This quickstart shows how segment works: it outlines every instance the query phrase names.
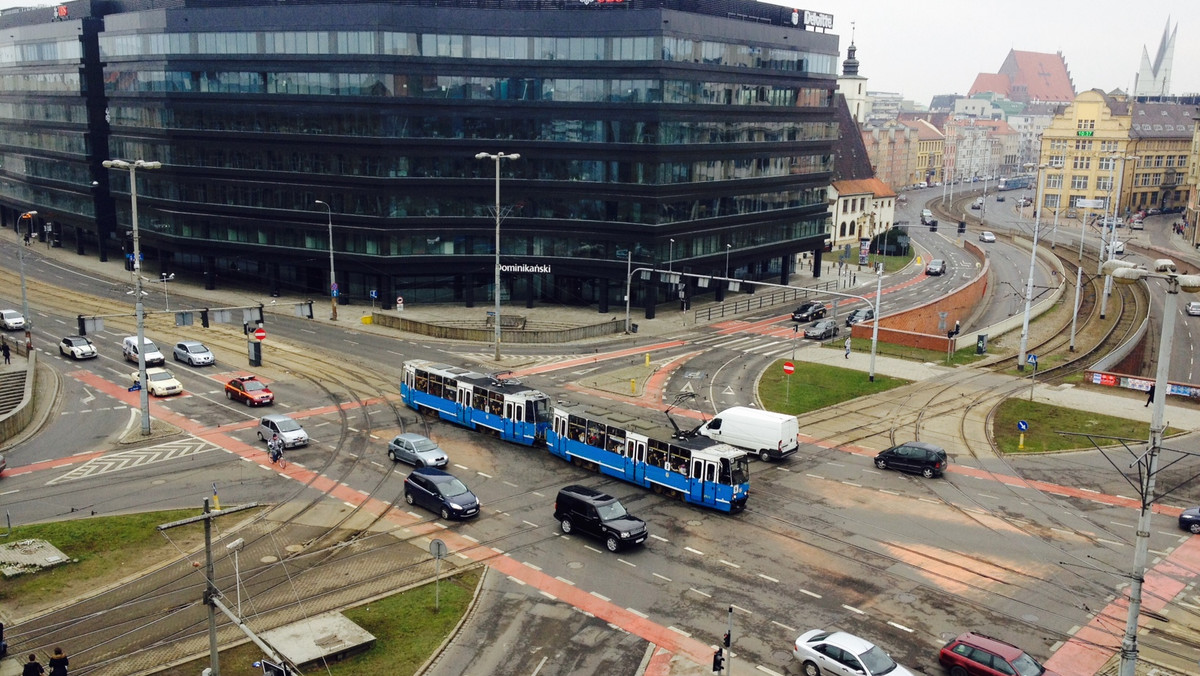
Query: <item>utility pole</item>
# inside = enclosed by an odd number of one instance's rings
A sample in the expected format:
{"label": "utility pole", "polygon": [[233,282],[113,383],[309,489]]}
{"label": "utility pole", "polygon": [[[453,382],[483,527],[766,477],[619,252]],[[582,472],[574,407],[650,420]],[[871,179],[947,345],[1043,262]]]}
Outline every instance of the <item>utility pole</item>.
{"label": "utility pole", "polygon": [[156,530],[162,531],[200,521],[204,521],[205,539],[205,555],[206,559],[205,576],[206,583],[203,598],[204,603],[208,608],[208,617],[210,660],[209,676],[219,676],[219,657],[217,645],[216,621],[217,597],[219,593],[215,585],[214,564],[212,552],[211,527],[214,518],[257,507],[258,503],[251,503],[223,510],[211,511],[209,499],[205,498],[203,502],[203,515],[159,525]]}

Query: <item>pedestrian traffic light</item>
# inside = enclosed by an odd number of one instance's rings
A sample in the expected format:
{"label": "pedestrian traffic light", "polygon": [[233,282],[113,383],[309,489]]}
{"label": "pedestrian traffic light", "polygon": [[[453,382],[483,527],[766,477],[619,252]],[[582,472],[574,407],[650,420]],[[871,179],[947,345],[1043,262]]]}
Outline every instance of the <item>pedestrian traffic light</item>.
{"label": "pedestrian traffic light", "polygon": [[209,328],[209,315],[207,309],[200,310],[201,322],[203,328]]}
{"label": "pedestrian traffic light", "polygon": [[712,669],[713,673],[720,673],[724,668],[724,662],[723,649],[718,648],[713,657]]}
{"label": "pedestrian traffic light", "polygon": [[963,235],[966,231],[966,225],[965,221],[960,220],[958,224],[958,233]]}
{"label": "pedestrian traffic light", "polygon": [[723,643],[726,648],[730,647],[731,639],[730,633],[727,631],[723,637]]}
{"label": "pedestrian traffic light", "polygon": [[78,335],[82,336],[86,336],[86,323],[84,319],[83,315],[77,315],[77,321]]}
{"label": "pedestrian traffic light", "polygon": [[937,230],[938,225],[938,221],[936,220],[931,220],[929,224],[930,230],[930,232],[936,232]]}

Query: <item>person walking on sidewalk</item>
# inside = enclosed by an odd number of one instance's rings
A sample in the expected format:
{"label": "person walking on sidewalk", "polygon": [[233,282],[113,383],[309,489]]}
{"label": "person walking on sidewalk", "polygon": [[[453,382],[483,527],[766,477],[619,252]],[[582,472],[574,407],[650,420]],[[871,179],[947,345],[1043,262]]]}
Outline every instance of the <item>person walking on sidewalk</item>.
{"label": "person walking on sidewalk", "polygon": [[1148,407],[1154,400],[1156,389],[1156,384],[1151,384],[1151,385],[1148,391],[1148,398],[1145,407]]}
{"label": "person walking on sidewalk", "polygon": [[38,662],[35,654],[28,654],[28,662],[24,664],[22,676],[44,676],[45,670],[43,666]]}
{"label": "person walking on sidewalk", "polygon": [[69,660],[60,647],[56,647],[52,656],[48,663],[49,669],[49,676],[68,676],[68,668]]}
{"label": "person walking on sidewalk", "polygon": [[847,336],[844,344],[845,350],[845,358],[849,359],[850,354],[851,350],[852,341],[850,336]]}
{"label": "person walking on sidewalk", "polygon": [[0,349],[2,352],[3,358],[6,365],[11,363],[11,350],[7,342],[5,341]]}

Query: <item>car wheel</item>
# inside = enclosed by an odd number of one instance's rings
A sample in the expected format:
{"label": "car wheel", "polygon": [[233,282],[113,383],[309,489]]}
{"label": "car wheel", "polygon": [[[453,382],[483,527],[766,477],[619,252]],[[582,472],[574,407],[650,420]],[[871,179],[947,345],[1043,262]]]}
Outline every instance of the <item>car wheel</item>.
{"label": "car wheel", "polygon": [[874,463],[877,468],[882,470],[887,468],[887,463],[885,459],[881,458],[876,458]]}
{"label": "car wheel", "polygon": [[248,407],[252,407],[255,406],[255,401],[251,399],[247,399],[246,398],[245,403]]}
{"label": "car wheel", "polygon": [[820,670],[814,662],[810,661],[805,661],[802,667],[802,671],[805,676],[820,676]]}
{"label": "car wheel", "polygon": [[233,396],[232,392],[228,391],[225,392],[227,399],[232,400]]}
{"label": "car wheel", "polygon": [[933,468],[927,467],[922,470],[922,477],[929,479],[935,477],[935,472]]}
{"label": "car wheel", "polygon": [[955,666],[950,669],[950,676],[969,676],[968,671],[964,668],[960,666]]}
{"label": "car wheel", "polygon": [[388,452],[387,452],[389,459],[393,461],[394,463],[397,459],[394,450],[393,450],[389,448]]}
{"label": "car wheel", "polygon": [[176,362],[180,362],[181,361],[177,353],[173,353],[173,357]]}
{"label": "car wheel", "polygon": [[761,449],[758,454],[759,461],[765,462],[769,461],[770,457],[769,452],[765,449]]}
{"label": "car wheel", "polygon": [[408,505],[413,505],[415,501],[413,494],[409,492],[405,492],[405,500]]}
{"label": "car wheel", "polygon": [[572,533],[573,525],[568,518],[563,518],[560,522],[560,528],[564,534],[568,534]]}
{"label": "car wheel", "polygon": [[447,507],[443,506],[440,512],[440,515],[443,520],[450,520],[450,512]]}
{"label": "car wheel", "polygon": [[614,536],[607,536],[606,543],[605,542],[607,549],[611,552],[615,552],[619,550],[620,544],[619,540]]}
{"label": "car wheel", "polygon": [[259,441],[265,441],[265,437],[263,435],[261,431],[256,433],[257,434]]}
{"label": "car wheel", "polygon": [[1200,523],[1192,523],[1189,527],[1189,531],[1194,534],[1200,534]]}

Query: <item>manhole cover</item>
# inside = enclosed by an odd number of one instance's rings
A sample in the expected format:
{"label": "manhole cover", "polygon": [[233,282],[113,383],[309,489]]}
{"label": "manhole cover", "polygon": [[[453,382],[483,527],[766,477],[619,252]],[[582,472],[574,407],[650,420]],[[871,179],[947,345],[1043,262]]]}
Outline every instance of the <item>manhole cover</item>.
{"label": "manhole cover", "polygon": [[704,523],[702,521],[694,520],[689,520],[688,522],[687,520],[687,525],[692,526],[700,526]]}
{"label": "manhole cover", "polygon": [[916,599],[915,595],[908,593],[901,593],[896,596],[896,598],[899,602],[906,603],[913,603]]}
{"label": "manhole cover", "polygon": [[278,562],[278,558],[274,556],[269,555],[261,558],[260,562],[265,564],[269,564],[273,563]]}
{"label": "manhole cover", "polygon": [[576,561],[572,561],[567,564],[569,568],[574,569],[578,569],[582,568],[584,564],[581,562]]}

